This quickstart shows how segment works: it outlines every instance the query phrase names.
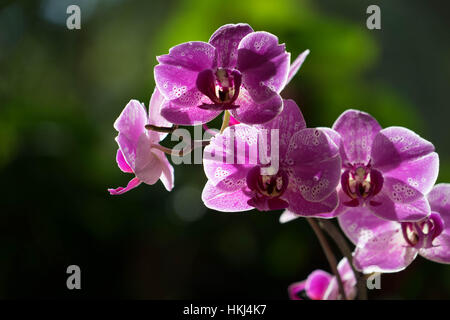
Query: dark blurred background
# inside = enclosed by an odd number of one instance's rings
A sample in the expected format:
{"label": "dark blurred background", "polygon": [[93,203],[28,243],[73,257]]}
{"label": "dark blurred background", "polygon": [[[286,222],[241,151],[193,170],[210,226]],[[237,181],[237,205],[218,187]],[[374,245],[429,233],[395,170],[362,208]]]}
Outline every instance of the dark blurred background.
{"label": "dark blurred background", "polygon": [[[294,57],[307,48],[312,51],[299,73],[282,94],[298,102],[309,126],[330,126],[339,114],[349,107],[362,109],[374,115],[383,127],[394,125],[406,126],[434,143],[441,159],[439,182],[450,182],[449,95],[450,61],[450,5],[444,1],[365,1],[231,0],[223,1],[201,0],[126,1],[116,0],[44,0],[40,1],[0,1],[0,298],[40,297],[147,298],[264,298],[287,299],[287,286],[292,282],[302,280],[315,268],[330,269],[307,222],[300,219],[285,225],[278,224],[279,213],[218,213],[206,209],[199,196],[206,180],[201,165],[175,166],[175,189],[168,194],[160,182],[153,186],[144,185],[122,196],[111,197],[105,189],[125,185],[131,176],[121,173],[115,163],[116,144],[113,123],[130,98],[136,98],[147,104],[154,87],[153,72],[155,56],[166,53],[171,46],[190,40],[207,40],[218,27],[227,23],[247,22],[256,30],[266,30],[277,35]],[[450,267],[418,258],[408,269],[400,273],[381,276],[382,290],[370,292],[370,298],[450,298]],[[66,267],[72,264],[80,265],[82,272],[82,291],[69,291],[66,287]],[[382,30],[366,29],[366,7],[377,3],[381,8]],[[68,30],[66,9],[72,3],[81,7],[81,30]]]}

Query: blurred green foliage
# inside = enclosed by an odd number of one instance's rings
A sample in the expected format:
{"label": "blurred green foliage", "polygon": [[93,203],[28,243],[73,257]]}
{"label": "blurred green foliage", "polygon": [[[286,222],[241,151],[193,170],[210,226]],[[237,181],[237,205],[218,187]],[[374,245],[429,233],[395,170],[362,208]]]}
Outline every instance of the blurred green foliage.
{"label": "blurred green foliage", "polygon": [[[328,267],[316,240],[306,223],[300,220],[284,225],[278,225],[278,213],[223,214],[205,210],[199,195],[206,180],[200,165],[176,167],[176,188],[168,194],[159,182],[154,186],[142,186],[120,197],[110,197],[106,187],[125,185],[129,177],[119,171],[115,163],[114,121],[129,99],[136,98],[147,104],[154,87],[153,70],[156,55],[165,54],[172,45],[191,40],[207,40],[214,30],[226,23],[248,22],[255,30],[265,30],[276,34],[292,54],[292,60],[305,49],[311,49],[311,53],[297,76],[283,92],[284,97],[297,100],[309,126],[331,126],[336,117],[347,108],[359,108],[374,115],[382,126],[399,125],[408,127],[434,142],[442,160],[439,181],[450,181],[450,146],[447,121],[450,115],[447,96],[450,71],[448,4],[431,1],[379,1],[382,9],[382,31],[368,31],[365,26],[367,1],[231,0],[225,2],[208,0],[120,1],[43,0],[39,1],[7,1],[0,5],[0,175],[2,179],[0,206],[0,297],[84,297],[165,298],[245,297],[286,299],[286,286],[305,277],[314,269]],[[370,293],[373,298],[450,298],[450,275],[448,267],[419,259],[402,273],[382,276],[382,291]],[[65,269],[70,264],[79,264],[83,272],[83,290],[75,293],[65,289]],[[82,30],[70,31],[65,26],[66,6],[79,3],[82,14]]]}

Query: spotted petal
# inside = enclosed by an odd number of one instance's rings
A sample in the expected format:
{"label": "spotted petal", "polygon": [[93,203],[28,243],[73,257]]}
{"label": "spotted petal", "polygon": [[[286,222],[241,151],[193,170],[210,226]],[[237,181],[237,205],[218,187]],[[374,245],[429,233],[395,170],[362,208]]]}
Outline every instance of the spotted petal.
{"label": "spotted petal", "polygon": [[437,184],[428,195],[428,198],[432,211],[439,214],[444,223],[444,230],[438,237],[434,239],[432,248],[422,249],[418,252],[424,257],[435,262],[450,264],[450,184]]}
{"label": "spotted petal", "polygon": [[417,254],[417,250],[407,245],[402,233],[400,223],[381,219],[377,217],[364,207],[356,207],[349,210],[337,218],[343,231],[356,245],[356,249],[354,253],[353,260],[355,268],[364,273],[381,272],[397,272],[402,270],[408,266],[415,258]]}
{"label": "spotted petal", "polygon": [[217,51],[218,57],[218,66],[225,68],[235,68],[237,61],[237,49],[240,42],[245,36],[254,31],[248,24],[240,23],[238,24],[227,24],[221,27],[217,30],[214,33],[210,38],[209,43],[215,47]]}
{"label": "spotted petal", "polygon": [[[382,130],[377,134],[373,142],[373,146],[371,152],[371,157],[373,161],[373,165],[383,172],[387,172],[399,167],[402,163],[423,157],[433,152],[434,148],[433,144],[422,138],[411,130],[401,127],[390,127]],[[433,165],[426,174],[431,176],[436,169]]]}
{"label": "spotted petal", "polygon": [[217,63],[216,50],[212,45],[204,42],[194,41],[177,45],[169,50],[169,54],[158,57],[159,64],[154,69],[155,82],[162,95],[169,100],[177,100],[177,105],[190,106],[196,106],[202,96],[196,87],[196,81],[198,73],[206,69],[211,69],[215,68]]}
{"label": "spotted petal", "polygon": [[342,159],[354,163],[362,163],[367,164],[370,158],[372,143],[375,137],[381,129],[381,127],[373,117],[367,113],[356,110],[347,110],[339,116],[332,128],[341,135],[343,151],[340,151],[346,156]]}
{"label": "spotted petal", "polygon": [[205,186],[202,193],[202,200],[207,207],[218,211],[227,212],[234,212],[247,211],[255,208],[247,203],[250,197],[240,189],[237,189],[231,192],[227,192],[217,186],[213,185],[211,181],[208,181]]}
{"label": "spotted petal", "polygon": [[305,200],[314,202],[321,201],[328,197],[331,193],[335,191],[340,179],[341,165],[341,159],[339,155],[338,148],[330,138],[323,132],[318,129],[307,128],[300,131],[294,134],[291,139],[285,161],[293,171],[292,178],[298,189]]}
{"label": "spotted petal", "polygon": [[284,88],[287,80],[289,69],[290,54],[286,52],[285,45],[278,45],[278,37],[266,32],[254,32],[245,36],[241,41],[238,48],[238,55],[237,68],[241,71],[245,88],[249,91],[251,97],[256,101],[260,102],[268,99],[272,97],[271,91],[278,93]]}
{"label": "spotted petal", "polygon": [[240,122],[248,124],[261,124],[270,121],[280,114],[283,108],[283,101],[280,95],[269,89],[267,91],[268,93],[264,102],[256,102],[245,88],[241,87],[240,93],[234,104],[239,107],[230,111],[233,117]]}

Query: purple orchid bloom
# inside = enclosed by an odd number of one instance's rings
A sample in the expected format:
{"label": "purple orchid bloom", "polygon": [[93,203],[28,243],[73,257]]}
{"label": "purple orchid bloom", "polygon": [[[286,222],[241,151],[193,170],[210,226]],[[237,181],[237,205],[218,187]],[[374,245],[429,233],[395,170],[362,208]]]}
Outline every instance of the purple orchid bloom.
{"label": "purple orchid bloom", "polygon": [[[319,269],[314,271],[303,281],[291,284],[288,288],[288,292],[290,300],[338,300],[342,299],[339,293],[337,280],[336,277],[322,270]],[[357,282],[351,267],[346,258],[343,258],[339,263],[337,267],[340,276],[343,284],[345,294],[347,299],[351,300],[355,299],[357,291],[356,286]]]}
{"label": "purple orchid bloom", "polygon": [[340,204],[336,211],[336,216],[348,210],[358,210],[362,207],[383,219],[394,221],[418,221],[430,215],[430,207],[424,195],[430,192],[437,178],[439,165],[439,159],[432,143],[425,140],[410,130],[402,127],[390,127],[383,129],[373,117],[366,113],[355,110],[346,110],[336,121],[331,129],[324,129],[339,147],[343,164],[340,188],[339,192]]}
{"label": "purple orchid bloom", "polygon": [[349,211],[338,217],[341,228],[347,236],[356,246],[353,259],[355,268],[365,273],[380,272],[386,273],[402,271],[415,259],[418,254],[432,261],[441,263],[450,264],[450,184],[437,184],[427,196],[432,212],[428,217],[416,222],[398,222],[383,220],[370,213],[367,207]]}
{"label": "purple orchid bloom", "polygon": [[[336,187],[339,181],[341,163],[338,148],[326,134],[317,129],[307,128],[300,110],[294,101],[285,99],[283,112],[273,120],[262,125],[249,126],[244,124],[237,124],[227,128],[222,134],[218,134],[214,137],[204,151],[204,168],[208,181],[202,193],[202,199],[207,207],[220,211],[233,212],[250,210],[256,208],[261,211],[275,210],[287,208],[293,212],[305,216],[318,216],[322,217],[336,208],[338,201]],[[267,150],[268,158],[268,163],[264,164],[261,157],[252,162],[252,150]],[[262,132],[277,132],[280,140],[272,141],[272,135],[265,141],[261,142]],[[280,150],[274,156],[271,151],[274,145]],[[278,170],[270,171],[276,161],[278,165]]]}
{"label": "purple orchid bloom", "polygon": [[111,195],[120,195],[136,187],[143,182],[150,185],[155,184],[160,178],[168,192],[173,188],[174,180],[174,172],[173,168],[162,151],[152,147],[152,145],[157,145],[168,134],[152,131],[145,129],[145,124],[151,124],[159,126],[172,126],[169,122],[160,116],[160,110],[165,100],[156,87],[149,104],[149,115],[147,115],[145,106],[136,100],[131,100],[126,106],[114,124],[114,127],[119,133],[116,139],[119,146],[116,157],[117,164],[122,171],[126,173],[134,173],[135,177],[131,179],[126,187],[121,187],[114,189],[108,189]]}
{"label": "purple orchid bloom", "polygon": [[170,49],[168,54],[157,57],[159,63],[154,70],[155,80],[158,88],[167,100],[162,109],[162,115],[172,123],[183,125],[193,125],[209,122],[225,110],[229,110],[235,119],[241,122],[249,124],[260,124],[271,120],[280,113],[283,107],[283,101],[279,94],[284,87],[298,70],[309,52],[308,50],[301,54],[290,68],[290,54],[286,52],[284,44],[280,45],[276,36],[266,32],[255,32],[248,24],[228,24],[219,28],[211,37],[208,43],[197,41],[180,44]]}

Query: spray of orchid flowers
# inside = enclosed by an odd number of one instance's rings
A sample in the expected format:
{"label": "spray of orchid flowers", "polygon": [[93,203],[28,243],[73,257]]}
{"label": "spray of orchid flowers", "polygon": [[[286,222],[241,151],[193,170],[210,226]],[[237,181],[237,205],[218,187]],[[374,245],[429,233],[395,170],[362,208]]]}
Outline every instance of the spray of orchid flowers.
{"label": "spray of orchid flowers", "polygon": [[[227,24],[215,31],[208,42],[194,41],[181,44],[170,49],[168,54],[157,57],[158,64],[154,69],[156,86],[147,109],[140,101],[130,100],[113,126],[118,132],[116,161],[121,171],[135,175],[126,186],[108,190],[113,195],[120,195],[144,183],[151,185],[160,180],[169,192],[174,186],[174,170],[166,156],[181,157],[204,146],[202,164],[208,180],[202,192],[202,200],[207,207],[222,212],[237,212],[255,209],[261,211],[284,210],[279,221],[285,223],[301,217],[306,219],[316,234],[332,270],[333,275],[321,270],[314,271],[303,281],[293,283],[288,289],[290,299],[367,299],[365,277],[375,273],[397,272],[406,268],[418,255],[439,263],[450,264],[450,184],[436,184],[440,161],[432,143],[408,129],[401,127],[382,128],[375,118],[363,111],[347,110],[339,117],[331,128],[308,128],[300,109],[293,100],[283,98],[280,93],[298,71],[309,53],[305,50],[292,64],[290,54],[276,36],[267,32],[255,31],[247,24]],[[192,140],[184,136],[182,149],[164,147],[159,143],[169,134],[178,135],[179,126],[191,126],[202,125],[209,135],[208,139]],[[206,124],[223,113],[223,122],[220,130],[208,128]],[[340,250],[343,257],[339,265],[327,239],[332,239]],[[345,236],[331,220],[336,218]],[[353,252],[345,237],[355,244]]]}

